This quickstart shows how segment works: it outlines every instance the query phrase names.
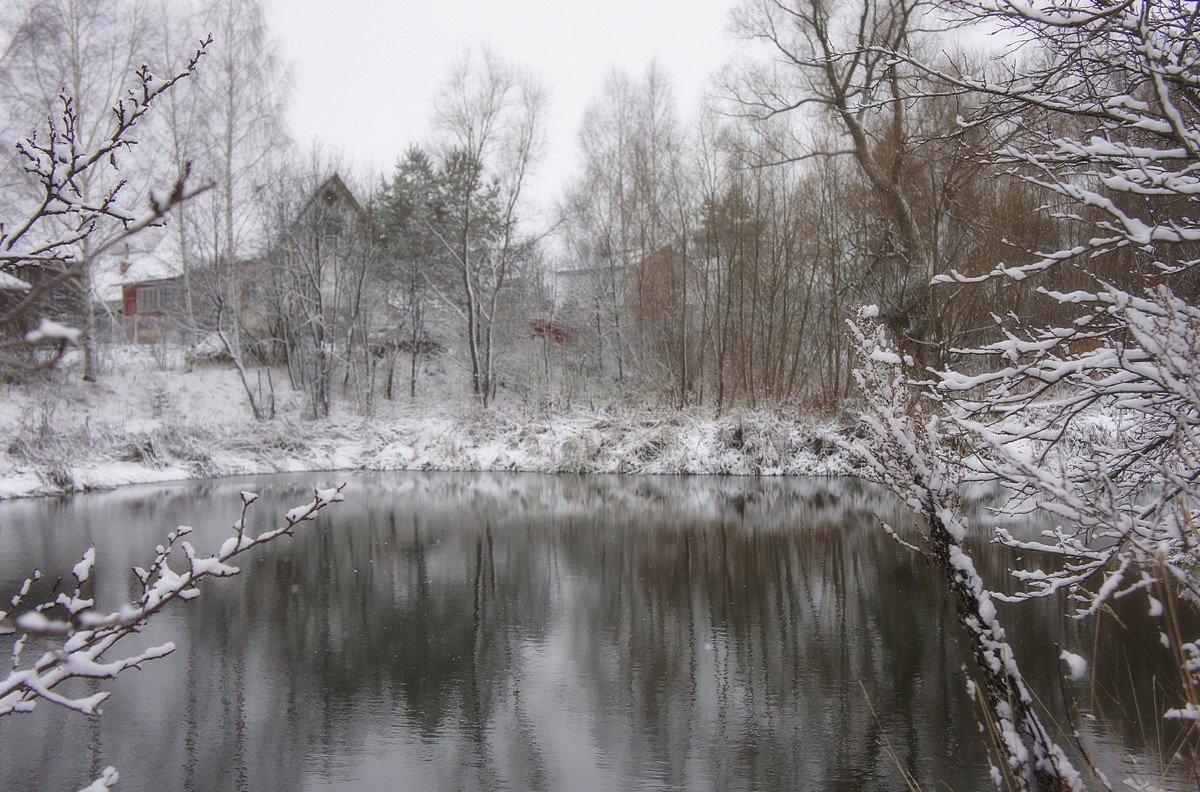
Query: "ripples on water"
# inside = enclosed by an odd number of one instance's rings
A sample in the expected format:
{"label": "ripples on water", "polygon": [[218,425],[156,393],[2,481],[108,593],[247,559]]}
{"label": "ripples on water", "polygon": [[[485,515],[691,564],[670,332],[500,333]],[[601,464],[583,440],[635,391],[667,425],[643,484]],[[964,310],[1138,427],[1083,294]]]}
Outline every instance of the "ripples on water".
{"label": "ripples on water", "polygon": [[[880,490],[850,479],[650,478],[398,473],[352,476],[345,503],[245,564],[247,575],[204,585],[202,597],[157,621],[144,643],[175,641],[178,652],[106,686],[114,692],[102,718],[89,720],[42,704],[36,714],[0,721],[0,787],[73,791],[112,763],[129,790],[901,790],[903,782],[886,744],[924,786],[969,790],[989,787],[979,734],[966,699],[952,612],[933,571],[878,531],[880,518],[900,528],[912,520]],[[135,488],[103,494],[0,504],[0,595],[8,596],[33,566],[65,573],[91,541],[100,547],[96,583],[101,603],[113,606],[134,593],[129,568],[179,522],[196,526],[195,545],[213,550],[237,516],[239,490],[257,489],[256,529],[309,497],[308,484],[330,476],[305,475]],[[1062,718],[1057,651],[1030,652],[1029,646],[1078,646],[1081,640],[1048,603],[1003,610],[1029,680]],[[1115,657],[1134,650],[1142,660],[1112,669],[1144,689],[1170,670],[1139,605],[1121,616],[1139,638],[1100,637],[1102,653]],[[1012,556],[979,540],[980,570],[989,583],[1004,588]],[[1096,731],[1136,745],[1141,729],[1135,715]]]}

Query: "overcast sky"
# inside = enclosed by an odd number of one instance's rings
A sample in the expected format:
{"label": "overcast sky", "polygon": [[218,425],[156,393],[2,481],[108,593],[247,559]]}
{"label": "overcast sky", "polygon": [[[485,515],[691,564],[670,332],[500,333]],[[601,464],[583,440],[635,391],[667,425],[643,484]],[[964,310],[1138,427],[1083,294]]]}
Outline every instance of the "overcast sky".
{"label": "overcast sky", "polygon": [[301,145],[315,138],[340,150],[360,164],[388,169],[409,144],[429,138],[431,102],[450,64],[469,47],[488,44],[500,54],[538,74],[551,90],[552,100],[547,126],[548,150],[542,166],[536,195],[553,201],[576,159],[576,136],[586,104],[598,92],[608,71],[616,64],[639,75],[654,57],[675,82],[681,117],[689,118],[711,75],[727,60],[733,48],[726,35],[730,0],[426,0],[275,0],[268,7],[268,21],[284,58],[292,64],[294,89],[289,118],[293,134]]}

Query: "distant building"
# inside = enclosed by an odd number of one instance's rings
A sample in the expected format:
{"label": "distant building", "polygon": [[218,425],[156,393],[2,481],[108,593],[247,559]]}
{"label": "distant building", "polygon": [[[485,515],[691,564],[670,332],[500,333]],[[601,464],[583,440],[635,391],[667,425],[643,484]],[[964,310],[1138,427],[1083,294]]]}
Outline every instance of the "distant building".
{"label": "distant building", "polygon": [[182,295],[182,277],[173,236],[160,229],[152,229],[139,237],[140,247],[126,246],[97,264],[93,276],[93,300],[101,317],[107,317],[107,332],[112,339],[143,343],[154,342],[180,334],[176,325],[178,317],[174,313]]}
{"label": "distant building", "polygon": [[548,285],[555,305],[562,306],[569,304],[589,304],[599,301],[611,301],[614,290],[619,295],[624,293],[631,268],[621,264],[601,264],[592,266],[579,265],[573,266],[564,266],[554,269],[550,274]]}
{"label": "distant building", "polygon": [[[77,281],[69,279],[53,287],[38,298],[34,310],[26,311],[15,327],[4,328],[5,332],[23,334],[34,327],[41,317],[48,317],[72,326],[78,326],[83,313],[83,303]],[[28,262],[15,273],[0,272],[0,315],[14,308],[27,298],[31,292],[58,277],[62,271],[59,264],[45,264],[38,262]]]}
{"label": "distant building", "polygon": [[140,236],[141,249],[126,249],[108,261],[96,278],[96,298],[110,318],[113,337],[136,343],[203,338],[214,328],[219,304],[237,307],[243,344],[269,346],[274,335],[279,308],[272,297],[273,267],[282,266],[281,252],[306,255],[317,249],[322,257],[338,258],[340,238],[366,213],[337,173],[323,181],[301,204],[286,239],[272,239],[257,256],[239,257],[232,267],[221,266],[208,254],[194,253],[189,272],[185,274],[177,235],[162,229]]}
{"label": "distant building", "polygon": [[135,343],[162,340],[176,329],[174,315],[182,302],[183,276],[172,276],[122,284],[121,312],[126,339]]}
{"label": "distant building", "polygon": [[323,182],[305,202],[297,215],[296,224],[310,226],[322,234],[337,235],[343,231],[347,223],[362,219],[365,215],[363,208],[338,174],[334,173]]}

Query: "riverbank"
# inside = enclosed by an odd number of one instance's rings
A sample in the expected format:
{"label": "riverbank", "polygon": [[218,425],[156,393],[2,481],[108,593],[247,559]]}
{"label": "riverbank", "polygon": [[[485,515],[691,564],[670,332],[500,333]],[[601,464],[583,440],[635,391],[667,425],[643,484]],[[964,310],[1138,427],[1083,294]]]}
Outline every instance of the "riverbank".
{"label": "riverbank", "polygon": [[376,405],[369,416],[341,413],[319,421],[300,420],[296,394],[280,393],[281,417],[261,422],[251,419],[234,372],[217,367],[192,371],[159,370],[151,361],[135,367],[124,361],[121,370],[89,386],[65,370],[32,384],[8,385],[0,412],[0,434],[5,440],[0,460],[0,499],[104,489],[124,485],[222,476],[315,470],[421,470],[574,473],[781,475],[839,475],[855,472],[854,462],[841,446],[851,430],[827,420],[810,420],[768,411],[744,411],[717,416],[710,412],[588,405],[557,409],[508,403],[483,411],[451,394],[448,382],[432,382],[422,399],[402,398]]}

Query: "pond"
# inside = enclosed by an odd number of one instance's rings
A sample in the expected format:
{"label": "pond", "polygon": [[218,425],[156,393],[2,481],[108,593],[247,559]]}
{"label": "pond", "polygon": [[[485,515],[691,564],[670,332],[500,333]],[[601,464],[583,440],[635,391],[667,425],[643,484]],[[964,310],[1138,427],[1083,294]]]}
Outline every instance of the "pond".
{"label": "pond", "polygon": [[[152,625],[142,644],[175,641],[177,653],[103,685],[113,692],[102,717],[89,719],[42,703],[34,714],[0,720],[0,789],[75,790],[113,763],[128,790],[902,790],[901,762],[923,786],[967,790],[989,788],[983,742],[968,702],[952,607],[932,569],[878,530],[880,518],[903,529],[912,519],[886,492],[853,479],[587,477],[498,474],[389,473],[350,475],[345,501],[243,564],[243,576],[205,584],[201,598],[176,608]],[[53,576],[67,573],[89,543],[98,546],[96,592],[102,605],[114,607],[134,593],[130,572],[176,524],[194,525],[193,544],[211,553],[237,517],[241,489],[262,493],[250,521],[260,531],[311,496],[311,484],[347,479],[322,473],[122,489],[110,493],[0,503],[0,596],[8,597],[35,565]],[[1120,690],[1152,691],[1152,678],[1170,678],[1170,663],[1140,602],[1119,613],[1128,631],[1082,629],[1062,618],[1060,602],[1002,607],[1025,674],[1062,725],[1067,690],[1054,648],[1095,644],[1112,663],[1117,713],[1075,724],[1094,742],[1124,746],[1101,752],[1109,763],[1148,762],[1157,725],[1132,715],[1149,702]],[[1008,588],[1009,551],[987,545],[983,531],[975,542],[981,574],[994,586]]]}

